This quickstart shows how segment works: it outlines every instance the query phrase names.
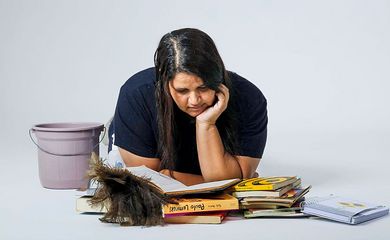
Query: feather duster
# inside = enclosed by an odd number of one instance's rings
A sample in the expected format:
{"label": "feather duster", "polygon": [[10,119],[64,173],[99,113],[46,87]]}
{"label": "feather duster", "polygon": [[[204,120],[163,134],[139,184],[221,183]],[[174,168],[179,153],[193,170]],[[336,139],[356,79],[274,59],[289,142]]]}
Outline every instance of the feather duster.
{"label": "feather duster", "polygon": [[164,224],[162,213],[162,205],[175,202],[158,191],[157,188],[150,184],[149,179],[140,177],[134,175],[126,169],[117,168],[113,168],[106,165],[93,152],[90,163],[90,168],[88,175],[91,179],[97,181],[99,186],[91,200],[91,204],[95,206],[100,205],[104,203],[108,203],[108,212],[99,220],[109,223],[117,223],[123,226],[151,226]]}

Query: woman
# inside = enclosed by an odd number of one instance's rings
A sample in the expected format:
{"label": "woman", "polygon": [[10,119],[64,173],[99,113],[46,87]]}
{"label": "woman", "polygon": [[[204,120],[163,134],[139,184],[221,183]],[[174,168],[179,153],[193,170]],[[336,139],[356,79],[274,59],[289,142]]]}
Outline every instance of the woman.
{"label": "woman", "polygon": [[262,156],[265,145],[267,132],[267,119],[266,100],[258,88],[245,79],[234,73],[226,71],[222,60],[212,39],[205,33],[199,30],[186,28],[174,31],[163,36],[155,53],[155,67],[144,70],[134,75],[121,87],[114,118],[115,145],[119,147],[122,158],[127,166],[136,166],[143,165],[175,178],[187,185],[232,178],[248,178],[253,176]]}

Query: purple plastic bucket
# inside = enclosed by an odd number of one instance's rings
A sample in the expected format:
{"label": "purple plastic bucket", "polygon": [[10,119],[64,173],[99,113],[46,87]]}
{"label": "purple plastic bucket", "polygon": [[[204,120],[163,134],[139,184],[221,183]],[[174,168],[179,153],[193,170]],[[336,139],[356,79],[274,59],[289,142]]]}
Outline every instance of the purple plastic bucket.
{"label": "purple plastic bucket", "polygon": [[[93,151],[99,156],[99,137],[105,126],[100,123],[48,123],[34,125],[30,130],[30,136],[32,140],[38,147],[38,156],[39,174],[41,185],[46,188],[55,189],[73,189],[86,188],[88,185],[88,179],[85,174],[89,168],[89,160]],[[32,138],[31,133],[35,134],[37,142]]]}

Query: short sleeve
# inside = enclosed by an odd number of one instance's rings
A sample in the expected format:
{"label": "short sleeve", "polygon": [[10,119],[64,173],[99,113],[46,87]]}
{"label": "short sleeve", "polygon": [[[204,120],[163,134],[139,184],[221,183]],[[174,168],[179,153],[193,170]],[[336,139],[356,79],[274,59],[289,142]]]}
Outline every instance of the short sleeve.
{"label": "short sleeve", "polygon": [[267,138],[267,126],[268,122],[267,109],[267,103],[266,99],[258,88],[251,84],[249,89],[242,92],[246,95],[241,97],[238,128],[238,136],[240,148],[239,151],[240,155],[245,156],[257,158],[262,158],[265,147]]}
{"label": "short sleeve", "polygon": [[141,90],[141,88],[129,89],[125,85],[121,87],[119,95],[114,118],[115,145],[137,155],[144,157],[156,157],[157,151],[157,145],[155,135],[153,131],[151,110],[147,100],[149,93]]}

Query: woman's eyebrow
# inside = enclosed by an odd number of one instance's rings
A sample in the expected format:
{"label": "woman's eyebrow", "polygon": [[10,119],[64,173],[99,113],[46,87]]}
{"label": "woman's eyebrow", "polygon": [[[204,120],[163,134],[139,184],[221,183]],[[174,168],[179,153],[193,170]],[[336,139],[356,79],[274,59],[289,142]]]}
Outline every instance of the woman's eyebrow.
{"label": "woman's eyebrow", "polygon": [[187,88],[183,87],[179,87],[175,88],[177,87],[172,86],[176,91],[189,90]]}
{"label": "woman's eyebrow", "polygon": [[[181,86],[176,87],[172,85],[172,89],[173,87],[176,91],[185,90],[190,90],[188,88],[184,87],[179,87]],[[196,87],[197,88],[201,88],[208,87],[204,84],[202,84]]]}

